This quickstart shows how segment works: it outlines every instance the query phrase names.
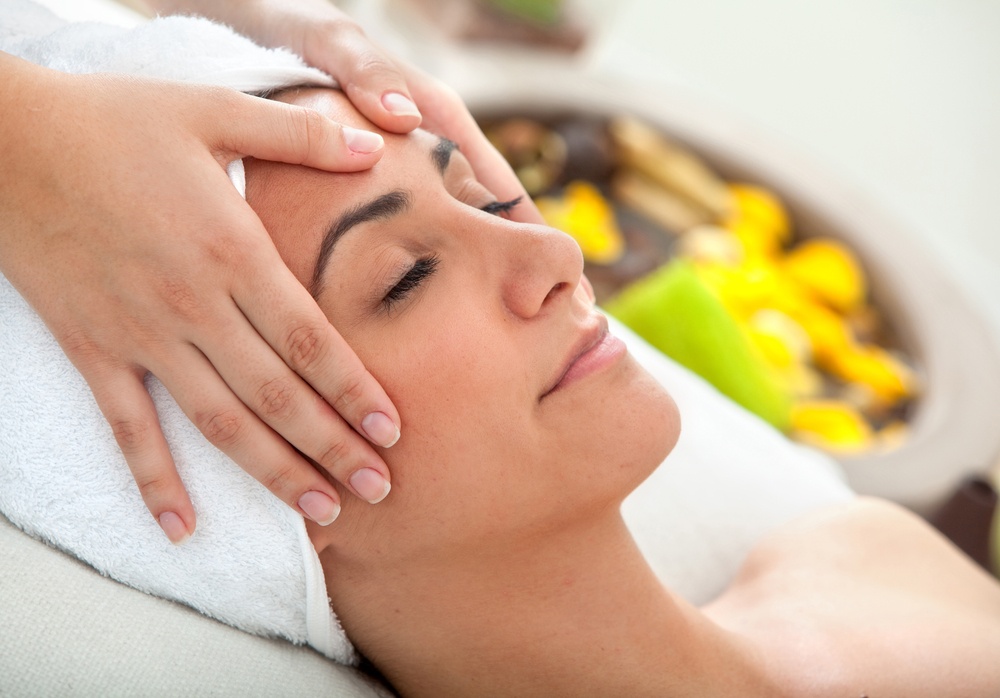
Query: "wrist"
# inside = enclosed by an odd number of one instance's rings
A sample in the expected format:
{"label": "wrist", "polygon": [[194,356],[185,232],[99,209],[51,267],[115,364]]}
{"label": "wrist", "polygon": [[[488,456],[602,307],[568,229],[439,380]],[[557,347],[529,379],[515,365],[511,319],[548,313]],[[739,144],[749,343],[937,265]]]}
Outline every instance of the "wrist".
{"label": "wrist", "polygon": [[54,103],[58,97],[58,80],[65,74],[37,65],[13,55],[0,51],[0,72],[5,78],[5,87],[0,103],[0,143],[4,144],[4,153],[11,153],[11,148],[24,140],[27,130],[32,128],[38,112],[51,113]]}

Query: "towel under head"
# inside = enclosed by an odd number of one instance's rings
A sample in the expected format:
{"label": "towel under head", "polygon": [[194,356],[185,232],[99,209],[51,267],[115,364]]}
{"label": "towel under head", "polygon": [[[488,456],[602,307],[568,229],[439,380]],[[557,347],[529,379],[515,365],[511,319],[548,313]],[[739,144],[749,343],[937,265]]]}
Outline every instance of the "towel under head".
{"label": "towel under head", "polygon": [[[160,596],[177,599],[241,629],[312,645],[328,656],[351,662],[354,652],[329,609],[322,572],[301,519],[204,440],[157,381],[148,382],[173,453],[200,515],[198,535],[179,549],[170,545],[146,511],[109,429],[84,382],[39,319],[4,278],[0,277],[0,510],[24,529],[69,551],[110,576]],[[613,331],[625,339],[637,360],[670,390],[685,416],[685,427],[669,461],[626,500],[622,514],[660,580],[694,604],[707,602],[723,590],[759,536],[804,512],[852,497],[835,464],[823,455],[797,447],[611,320]],[[157,75],[146,61],[177,71],[179,62],[189,66],[175,78],[202,82],[205,75],[249,75],[259,66],[263,79],[241,79],[244,90],[262,92],[294,84],[332,84],[331,80],[285,53],[274,54],[205,21],[172,19],[154,21],[135,30],[145,36],[163,31],[163,44],[144,55],[138,45],[157,43],[104,27],[85,42],[78,37],[65,40],[68,51],[76,52],[77,72],[112,69],[95,56],[122,60],[132,55],[145,75]],[[63,56],[60,41],[89,25],[65,26],[26,0],[5,0],[0,47],[25,56]],[[206,44],[219,51],[238,70],[213,72],[199,61]],[[36,12],[34,19],[19,15],[26,6]],[[278,63],[284,78],[272,80]]]}
{"label": "towel under head", "polygon": [[[200,518],[197,534],[183,546],[172,546],[148,514],[117,445],[86,384],[43,323],[5,278],[0,277],[0,476],[0,511],[24,530],[80,558],[108,576],[149,593],[185,603],[210,616],[244,630],[309,645],[339,662],[355,663],[356,655],[329,606],[322,569],[301,518],[206,440],[154,377],[146,380],[176,463]],[[219,25],[200,18],[178,17],[156,19],[131,30],[91,23],[65,23],[41,7],[25,0],[8,0],[0,38],[0,49],[66,72],[120,72],[230,87],[258,94],[298,84],[335,85],[330,77],[307,66],[289,51],[265,49]],[[237,187],[243,163],[237,160],[228,170]]]}

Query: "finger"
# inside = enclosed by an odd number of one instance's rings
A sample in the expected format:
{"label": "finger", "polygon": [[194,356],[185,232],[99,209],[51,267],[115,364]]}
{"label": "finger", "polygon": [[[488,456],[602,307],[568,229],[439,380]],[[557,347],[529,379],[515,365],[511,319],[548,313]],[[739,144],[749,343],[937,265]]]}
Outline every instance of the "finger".
{"label": "finger", "polygon": [[252,156],[262,159],[304,165],[329,171],[350,172],[368,169],[381,158],[384,148],[384,139],[376,133],[341,125],[312,109],[235,93],[225,97],[230,103],[230,119],[214,119],[218,133],[208,134],[209,142],[214,143],[219,158],[228,162],[238,157]]}
{"label": "finger", "polygon": [[484,186],[501,200],[510,200],[520,197],[522,202],[509,213],[511,219],[524,223],[544,224],[545,220],[510,166],[500,153],[488,140],[475,123],[475,131],[468,132],[463,148],[477,178]]}
{"label": "finger", "polygon": [[[240,316],[241,322],[232,323],[221,329],[226,339],[223,343],[199,346],[226,383],[255,414],[281,436],[361,498],[371,503],[378,503],[389,493],[389,469],[370,445],[321,397],[275,353],[248,322]],[[398,436],[398,430],[389,422],[390,434],[382,437],[390,446]],[[369,376],[371,387],[381,391]]]}
{"label": "finger", "polygon": [[452,89],[434,78],[413,67],[407,66],[404,71],[409,84],[419,104],[425,105],[425,127],[456,142],[472,166],[477,179],[501,200],[510,200],[521,197],[523,202],[511,212],[511,217],[521,222],[532,223],[545,223],[543,218],[510,166],[485,136],[461,99]]}
{"label": "finger", "polygon": [[192,504],[177,470],[162,432],[155,406],[138,372],[124,369],[107,372],[98,380],[89,380],[95,399],[108,422],[132,473],[144,502],[171,542],[181,545],[195,531],[196,517]]}
{"label": "finger", "polygon": [[422,116],[411,94],[404,74],[391,58],[373,44],[356,23],[345,21],[336,24],[325,36],[320,49],[313,51],[309,58],[310,62],[322,68],[335,77],[353,104],[364,116],[382,129],[397,133],[407,133],[421,124]]}
{"label": "finger", "polygon": [[305,380],[351,427],[377,445],[386,448],[391,447],[400,436],[400,420],[397,410],[385,392],[347,343],[330,323],[312,297],[288,269],[280,265],[276,250],[270,265],[264,254],[259,261],[260,270],[244,277],[254,283],[235,282],[234,300],[255,330],[274,350],[284,363]]}
{"label": "finger", "polygon": [[283,439],[257,418],[232,392],[202,353],[194,347],[187,344],[171,356],[171,367],[153,367],[154,371],[175,398],[183,411],[208,440],[284,502],[301,514],[324,526],[332,523],[340,513],[340,501],[334,487],[310,464]]}

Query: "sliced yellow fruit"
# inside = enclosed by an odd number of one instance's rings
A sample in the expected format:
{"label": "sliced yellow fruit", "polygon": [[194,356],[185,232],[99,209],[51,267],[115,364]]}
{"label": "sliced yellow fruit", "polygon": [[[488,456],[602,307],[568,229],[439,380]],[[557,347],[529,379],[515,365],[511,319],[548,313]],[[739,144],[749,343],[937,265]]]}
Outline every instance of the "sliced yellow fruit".
{"label": "sliced yellow fruit", "polygon": [[862,384],[871,390],[877,402],[883,405],[890,405],[913,394],[915,389],[915,377],[908,367],[886,350],[874,345],[860,345],[834,355],[830,368],[831,373],[844,381]]}
{"label": "sliced yellow fruit", "polygon": [[858,308],[863,304],[867,291],[867,284],[860,264],[853,253],[841,243],[828,239],[815,239],[804,242],[788,253],[783,262],[784,271],[794,280],[809,290],[818,298],[840,312],[845,313]]}
{"label": "sliced yellow fruit", "polygon": [[791,413],[791,428],[799,440],[831,450],[846,452],[860,451],[869,447],[873,440],[873,432],[870,426],[858,411],[847,403],[835,400],[815,400],[801,402],[793,406]]}
{"label": "sliced yellow fruit", "polygon": [[731,184],[729,188],[734,204],[733,213],[725,219],[725,227],[734,232],[743,243],[748,255],[758,255],[771,256],[777,254],[791,238],[791,228],[789,218],[782,203],[773,193],[762,187],[746,184]]}
{"label": "sliced yellow fruit", "polygon": [[596,264],[612,264],[623,256],[625,249],[623,236],[617,225],[612,206],[594,185],[583,181],[573,181],[567,185],[562,197],[540,197],[535,203],[548,224],[571,235],[580,246],[585,259]]}

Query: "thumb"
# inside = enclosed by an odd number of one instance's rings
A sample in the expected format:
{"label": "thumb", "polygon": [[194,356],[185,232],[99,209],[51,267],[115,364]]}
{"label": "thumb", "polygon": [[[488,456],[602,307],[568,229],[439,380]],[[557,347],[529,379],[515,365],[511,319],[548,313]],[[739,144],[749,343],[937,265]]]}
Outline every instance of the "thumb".
{"label": "thumb", "polygon": [[238,93],[226,96],[234,102],[225,113],[232,114],[234,118],[219,120],[217,111],[212,117],[218,128],[215,134],[214,145],[219,157],[227,162],[238,157],[252,156],[261,159],[302,165],[330,171],[352,172],[370,168],[382,157],[384,139],[376,133],[340,124],[311,109]]}

